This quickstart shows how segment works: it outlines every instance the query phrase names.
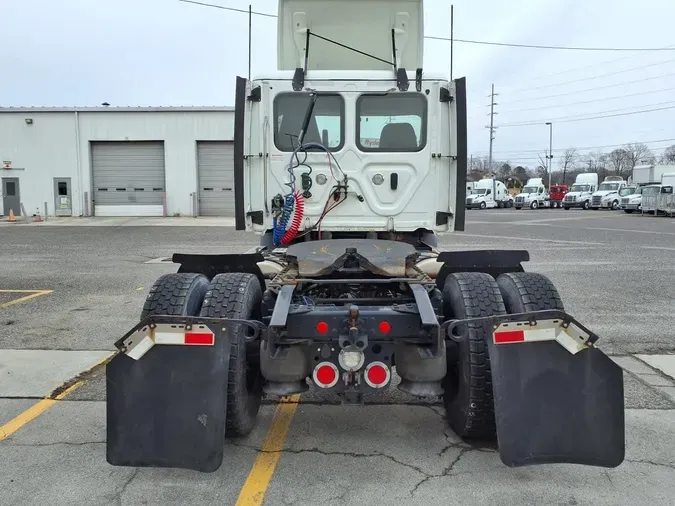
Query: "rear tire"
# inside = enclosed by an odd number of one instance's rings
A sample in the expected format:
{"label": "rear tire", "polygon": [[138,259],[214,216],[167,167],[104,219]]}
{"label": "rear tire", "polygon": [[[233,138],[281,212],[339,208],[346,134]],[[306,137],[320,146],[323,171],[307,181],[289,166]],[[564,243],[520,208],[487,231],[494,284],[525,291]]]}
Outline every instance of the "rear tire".
{"label": "rear tire", "polygon": [[541,274],[528,272],[502,274],[496,279],[506,310],[510,314],[533,311],[548,310],[565,310],[562,301],[556,288],[549,278]]}
{"label": "rear tire", "polygon": [[208,278],[201,274],[191,273],[172,273],[161,276],[152,286],[143,307],[140,319],[142,320],[149,316],[165,315],[188,316],[198,316],[209,284]]}
{"label": "rear tire", "polygon": [[625,209],[624,212],[628,214],[631,214],[635,211],[631,209]]}
{"label": "rear tire", "polygon": [[[260,371],[260,347],[246,343],[246,326],[241,326],[230,332],[230,363],[227,384],[227,409],[225,437],[240,437],[248,435],[253,429],[261,406],[263,377]],[[259,320],[262,301],[262,290],[256,275],[237,272],[230,272],[214,276],[209,285],[200,315],[209,318],[228,318],[244,320],[252,319]]]}
{"label": "rear tire", "polygon": [[[467,338],[458,344],[454,342],[448,346],[448,371],[443,381],[443,400],[449,425],[461,437],[494,440],[496,435],[493,394],[490,364],[487,340],[492,338],[492,331],[485,331],[483,325],[469,325]],[[497,284],[493,277],[485,273],[472,272],[451,274],[447,277],[443,292],[445,318],[461,319],[505,314],[505,307]]]}
{"label": "rear tire", "polygon": [[[254,427],[262,399],[262,387],[263,379],[260,371],[259,358],[259,346],[249,345],[246,341],[246,326],[241,326],[230,332],[230,350],[227,392],[226,437],[240,437],[248,435]],[[217,318],[246,319],[261,319],[262,289],[256,275],[245,273],[225,273],[216,275],[209,284],[199,316]]]}

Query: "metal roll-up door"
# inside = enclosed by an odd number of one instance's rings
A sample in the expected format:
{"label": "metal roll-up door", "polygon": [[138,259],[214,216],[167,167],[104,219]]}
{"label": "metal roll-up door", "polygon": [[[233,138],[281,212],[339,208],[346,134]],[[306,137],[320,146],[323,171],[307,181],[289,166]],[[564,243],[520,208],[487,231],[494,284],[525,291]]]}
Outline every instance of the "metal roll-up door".
{"label": "metal roll-up door", "polygon": [[198,156],[199,202],[199,215],[204,216],[217,216],[234,217],[234,173],[233,142],[215,142],[199,142],[197,146]]}
{"label": "metal roll-up door", "polygon": [[163,197],[165,190],[165,166],[163,142],[91,142],[92,154],[93,190],[95,202],[95,214],[99,216],[163,216]]}

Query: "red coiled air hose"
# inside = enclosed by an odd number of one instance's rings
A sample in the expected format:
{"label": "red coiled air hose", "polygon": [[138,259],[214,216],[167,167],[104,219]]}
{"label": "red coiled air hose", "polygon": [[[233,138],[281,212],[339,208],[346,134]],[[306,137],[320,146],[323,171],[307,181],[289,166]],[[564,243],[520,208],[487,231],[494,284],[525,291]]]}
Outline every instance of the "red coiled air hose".
{"label": "red coiled air hose", "polygon": [[295,191],[295,202],[294,213],[291,225],[282,238],[281,243],[284,245],[290,244],[297,234],[299,230],[304,214],[304,199],[299,191]]}

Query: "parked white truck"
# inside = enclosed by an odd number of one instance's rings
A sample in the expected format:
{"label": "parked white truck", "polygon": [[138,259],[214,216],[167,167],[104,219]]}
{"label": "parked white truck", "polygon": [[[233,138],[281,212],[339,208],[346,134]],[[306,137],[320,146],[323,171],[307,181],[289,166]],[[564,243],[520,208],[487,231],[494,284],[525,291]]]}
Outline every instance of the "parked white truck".
{"label": "parked white truck", "polygon": [[563,207],[566,211],[574,207],[579,207],[583,209],[588,209],[590,206],[592,194],[597,190],[599,178],[597,173],[582,173],[577,175],[574,183],[570,188],[563,201]]}
{"label": "parked white truck", "polygon": [[626,187],[619,192],[621,199],[620,206],[624,211],[626,213],[630,214],[636,211],[641,211],[642,195],[643,186],[632,185]]}
{"label": "parked white truck", "polygon": [[504,183],[492,178],[480,180],[474,183],[474,187],[471,194],[466,196],[466,209],[477,208],[481,209],[511,207],[511,200],[507,189]]}
{"label": "parked white truck", "polygon": [[627,186],[627,182],[619,176],[608,176],[600,185],[597,191],[592,194],[591,201],[591,208],[595,210],[605,208],[615,210],[619,208],[621,198],[619,193],[623,188]]}
{"label": "parked white truck", "polygon": [[531,209],[535,209],[547,206],[547,198],[548,194],[541,178],[532,178],[527,181],[520,194],[516,195],[514,206],[516,209],[520,209],[524,207],[528,207]]}

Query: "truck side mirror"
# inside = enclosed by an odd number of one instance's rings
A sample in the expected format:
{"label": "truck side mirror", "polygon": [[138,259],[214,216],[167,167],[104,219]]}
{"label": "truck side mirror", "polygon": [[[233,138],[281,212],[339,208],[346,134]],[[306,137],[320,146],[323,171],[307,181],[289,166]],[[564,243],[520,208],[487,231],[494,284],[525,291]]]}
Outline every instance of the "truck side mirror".
{"label": "truck side mirror", "polygon": [[486,195],[490,195],[491,194],[491,190],[489,188],[486,193]]}
{"label": "truck side mirror", "polygon": [[325,147],[329,147],[328,144],[329,142],[328,131],[327,129],[323,129],[322,132],[322,143]]}

